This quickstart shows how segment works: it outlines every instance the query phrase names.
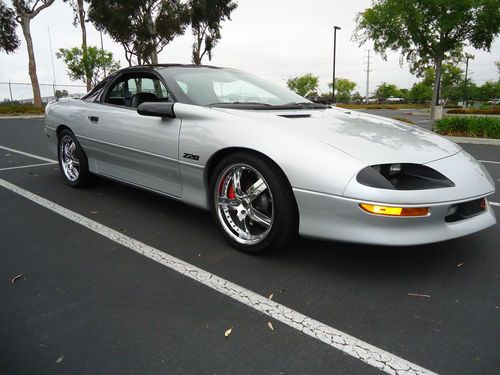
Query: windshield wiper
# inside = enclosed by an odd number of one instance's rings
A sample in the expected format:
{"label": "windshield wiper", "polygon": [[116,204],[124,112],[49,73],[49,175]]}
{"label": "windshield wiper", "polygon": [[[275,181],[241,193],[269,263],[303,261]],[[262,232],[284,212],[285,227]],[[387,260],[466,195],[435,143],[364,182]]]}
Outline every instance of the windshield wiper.
{"label": "windshield wiper", "polygon": [[271,106],[270,104],[259,102],[244,102],[236,101],[234,102],[220,102],[208,104],[207,106],[211,107],[212,106],[222,107],[227,106],[233,107],[234,106],[257,106],[255,105],[262,106]]}

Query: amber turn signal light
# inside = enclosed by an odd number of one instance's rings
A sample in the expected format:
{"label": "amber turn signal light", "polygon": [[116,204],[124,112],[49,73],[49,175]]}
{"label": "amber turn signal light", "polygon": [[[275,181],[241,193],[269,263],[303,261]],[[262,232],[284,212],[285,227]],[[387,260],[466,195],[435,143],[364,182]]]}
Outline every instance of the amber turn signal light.
{"label": "amber turn signal light", "polygon": [[360,206],[363,210],[369,213],[378,215],[387,216],[406,216],[404,217],[413,216],[427,216],[429,213],[429,207],[404,207],[382,206],[362,203]]}

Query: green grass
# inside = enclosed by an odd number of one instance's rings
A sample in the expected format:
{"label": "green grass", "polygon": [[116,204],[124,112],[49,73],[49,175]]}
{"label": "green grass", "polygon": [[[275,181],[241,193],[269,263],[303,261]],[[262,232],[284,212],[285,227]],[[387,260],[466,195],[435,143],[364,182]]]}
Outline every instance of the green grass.
{"label": "green grass", "polygon": [[457,117],[453,116],[451,117],[447,117],[436,122],[435,127],[436,131],[440,134],[454,136],[461,136],[476,137],[500,139],[500,118],[482,117]]}
{"label": "green grass", "polygon": [[44,108],[38,108],[28,104],[24,105],[19,104],[9,105],[11,104],[0,105],[0,116],[10,116],[30,114],[38,115],[40,114],[44,114]]}

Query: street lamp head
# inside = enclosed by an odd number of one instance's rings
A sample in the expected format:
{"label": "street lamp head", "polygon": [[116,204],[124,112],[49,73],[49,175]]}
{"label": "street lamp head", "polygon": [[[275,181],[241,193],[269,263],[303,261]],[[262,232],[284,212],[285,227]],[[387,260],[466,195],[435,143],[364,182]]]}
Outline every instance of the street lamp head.
{"label": "street lamp head", "polygon": [[342,29],[338,26],[334,26],[334,29],[336,30],[340,30]]}
{"label": "street lamp head", "polygon": [[467,53],[466,52],[465,57],[468,59],[472,59],[472,61],[475,57],[474,55]]}

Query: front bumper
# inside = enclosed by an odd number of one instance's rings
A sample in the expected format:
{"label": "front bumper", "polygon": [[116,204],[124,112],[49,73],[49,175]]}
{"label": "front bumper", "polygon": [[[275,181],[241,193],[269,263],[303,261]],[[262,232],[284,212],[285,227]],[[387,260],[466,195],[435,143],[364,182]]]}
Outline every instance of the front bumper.
{"label": "front bumper", "polygon": [[[496,223],[495,214],[489,203],[484,211],[476,216],[453,223],[449,223],[445,221],[449,208],[456,204],[480,198],[476,197],[448,202],[427,204],[421,206],[430,207],[430,214],[425,217],[391,217],[368,214],[359,207],[359,203],[373,203],[299,189],[293,189],[299,209],[300,219],[299,232],[302,236],[330,240],[335,240],[375,245],[398,246],[408,246],[425,244],[443,241],[468,235],[490,227]],[[379,203],[385,205],[392,205],[387,203]]]}

